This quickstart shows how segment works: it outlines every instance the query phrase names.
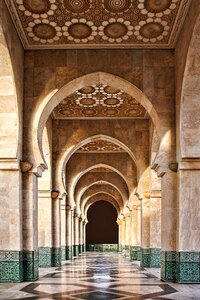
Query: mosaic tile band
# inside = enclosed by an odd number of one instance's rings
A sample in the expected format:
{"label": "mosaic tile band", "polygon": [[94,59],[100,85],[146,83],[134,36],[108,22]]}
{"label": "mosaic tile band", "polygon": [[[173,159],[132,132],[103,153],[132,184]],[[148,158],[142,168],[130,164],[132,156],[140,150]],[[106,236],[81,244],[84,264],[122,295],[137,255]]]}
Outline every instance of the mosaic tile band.
{"label": "mosaic tile band", "polygon": [[86,247],[87,251],[93,251],[108,252],[118,252],[119,250],[118,244],[88,244]]}

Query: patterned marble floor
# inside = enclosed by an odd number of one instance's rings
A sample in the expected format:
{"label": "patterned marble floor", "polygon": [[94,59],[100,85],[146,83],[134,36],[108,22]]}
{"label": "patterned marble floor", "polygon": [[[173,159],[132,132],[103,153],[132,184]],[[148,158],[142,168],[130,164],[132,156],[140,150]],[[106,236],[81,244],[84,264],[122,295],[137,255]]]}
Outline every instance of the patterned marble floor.
{"label": "patterned marble floor", "polygon": [[24,299],[28,300],[41,299],[45,300],[50,299],[108,300],[117,299],[134,299],[138,300],[147,299],[178,299],[182,300],[189,299],[200,299],[200,285],[172,284],[164,283],[159,280],[159,269],[147,269],[141,268],[137,262],[131,262],[120,254],[116,253],[108,253],[90,252],[80,255],[78,258],[74,258],[72,262],[64,262],[61,268],[40,269],[40,280],[33,282],[25,282],[18,284],[0,284],[0,299]]}

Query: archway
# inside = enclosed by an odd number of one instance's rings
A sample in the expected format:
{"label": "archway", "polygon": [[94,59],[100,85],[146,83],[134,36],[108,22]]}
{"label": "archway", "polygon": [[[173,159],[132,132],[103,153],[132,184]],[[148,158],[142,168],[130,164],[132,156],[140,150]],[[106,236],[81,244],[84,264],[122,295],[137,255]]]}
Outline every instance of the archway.
{"label": "archway", "polygon": [[102,199],[102,200],[92,204],[88,210],[87,216],[88,222],[86,229],[86,243],[89,244],[118,244],[118,226],[116,222],[117,218],[117,212],[113,205]]}

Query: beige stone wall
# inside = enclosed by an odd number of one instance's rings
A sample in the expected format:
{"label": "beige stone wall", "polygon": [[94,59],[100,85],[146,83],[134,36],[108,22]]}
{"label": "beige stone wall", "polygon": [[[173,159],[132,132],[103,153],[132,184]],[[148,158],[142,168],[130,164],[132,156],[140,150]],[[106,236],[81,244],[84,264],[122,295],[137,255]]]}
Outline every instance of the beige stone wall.
{"label": "beige stone wall", "polygon": [[0,250],[21,250],[22,246],[22,210],[21,187],[21,173],[19,170],[19,160],[22,156],[22,114],[23,92],[23,60],[24,52],[14,26],[12,22],[4,1],[0,1],[0,196],[0,228]]}

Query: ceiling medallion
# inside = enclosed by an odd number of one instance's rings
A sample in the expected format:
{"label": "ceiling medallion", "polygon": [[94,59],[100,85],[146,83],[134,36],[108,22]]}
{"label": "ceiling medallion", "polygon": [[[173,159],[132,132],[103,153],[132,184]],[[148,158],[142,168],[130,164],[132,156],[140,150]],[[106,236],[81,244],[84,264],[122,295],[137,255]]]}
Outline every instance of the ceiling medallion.
{"label": "ceiling medallion", "polygon": [[111,142],[109,142],[105,140],[96,140],[92,142],[90,142],[88,143],[78,149],[77,152],[124,152],[124,150],[119,146]]}
{"label": "ceiling medallion", "polygon": [[[123,99],[122,101],[121,96],[122,92],[120,90],[104,85],[98,86],[94,85],[92,86],[88,86],[77,91],[78,99],[75,99],[76,104],[77,104],[84,107],[94,107],[98,105],[100,105],[108,107],[117,107],[123,104]],[[114,92],[109,94],[104,91],[107,91]]]}
{"label": "ceiling medallion", "polygon": [[129,38],[133,33],[133,27],[130,22],[131,21],[125,21],[124,19],[120,18],[116,19],[112,18],[107,21],[104,21],[100,27],[99,25],[99,34],[102,38],[103,40],[107,40],[112,43],[112,42],[116,42],[120,43],[124,40],[130,39]]}
{"label": "ceiling medallion", "polygon": [[131,4],[131,0],[104,0],[104,6],[106,10],[112,13],[122,13],[128,9],[130,8]]}
{"label": "ceiling medallion", "polygon": [[97,34],[97,28],[92,21],[88,21],[85,19],[81,18],[80,20],[76,19],[72,19],[71,21],[67,21],[63,27],[62,28],[64,32],[62,34],[68,38],[68,40],[76,42],[76,43],[83,42],[87,43],[89,41],[93,40],[94,38]]}
{"label": "ceiling medallion", "polygon": [[54,12],[57,8],[57,6],[55,4],[56,0],[16,0],[16,1],[19,6],[19,10],[24,12],[25,16],[29,17],[30,16],[37,19],[41,14],[43,18],[47,18],[49,16],[54,14]]}
{"label": "ceiling medallion", "polygon": [[61,115],[66,116],[70,116],[74,114],[73,110],[71,109],[60,109],[59,112]]}
{"label": "ceiling medallion", "polygon": [[64,0],[64,5],[67,10],[73,13],[83,13],[87,11],[90,7],[90,0]]}
{"label": "ceiling medallion", "polygon": [[142,41],[145,43],[149,42],[154,43],[157,41],[160,41],[167,35],[170,28],[167,23],[166,21],[163,21],[159,18],[154,19],[150,18],[149,18],[145,21],[140,21],[138,26],[135,27],[135,31],[134,34],[137,38],[137,39]]}
{"label": "ceiling medallion", "polygon": [[61,35],[62,35],[61,30],[62,29],[58,26],[54,26],[57,24],[53,22],[49,22],[49,20],[43,20],[35,19],[34,21],[29,23],[27,28],[28,34],[29,37],[33,38],[34,41],[39,41],[44,44],[47,43],[53,43],[54,41],[58,41]]}
{"label": "ceiling medallion", "polygon": [[97,113],[95,109],[91,108],[87,108],[82,110],[83,115],[90,117],[92,117],[96,115]]}
{"label": "ceiling medallion", "polygon": [[161,17],[164,15],[168,15],[172,12],[171,11],[175,9],[177,5],[175,4],[180,0],[139,0],[138,8],[140,9],[142,14],[146,14],[150,17],[152,17],[156,15],[157,17]]}
{"label": "ceiling medallion", "polygon": [[106,116],[114,116],[118,115],[119,111],[115,108],[108,108],[103,110],[103,114]]}

